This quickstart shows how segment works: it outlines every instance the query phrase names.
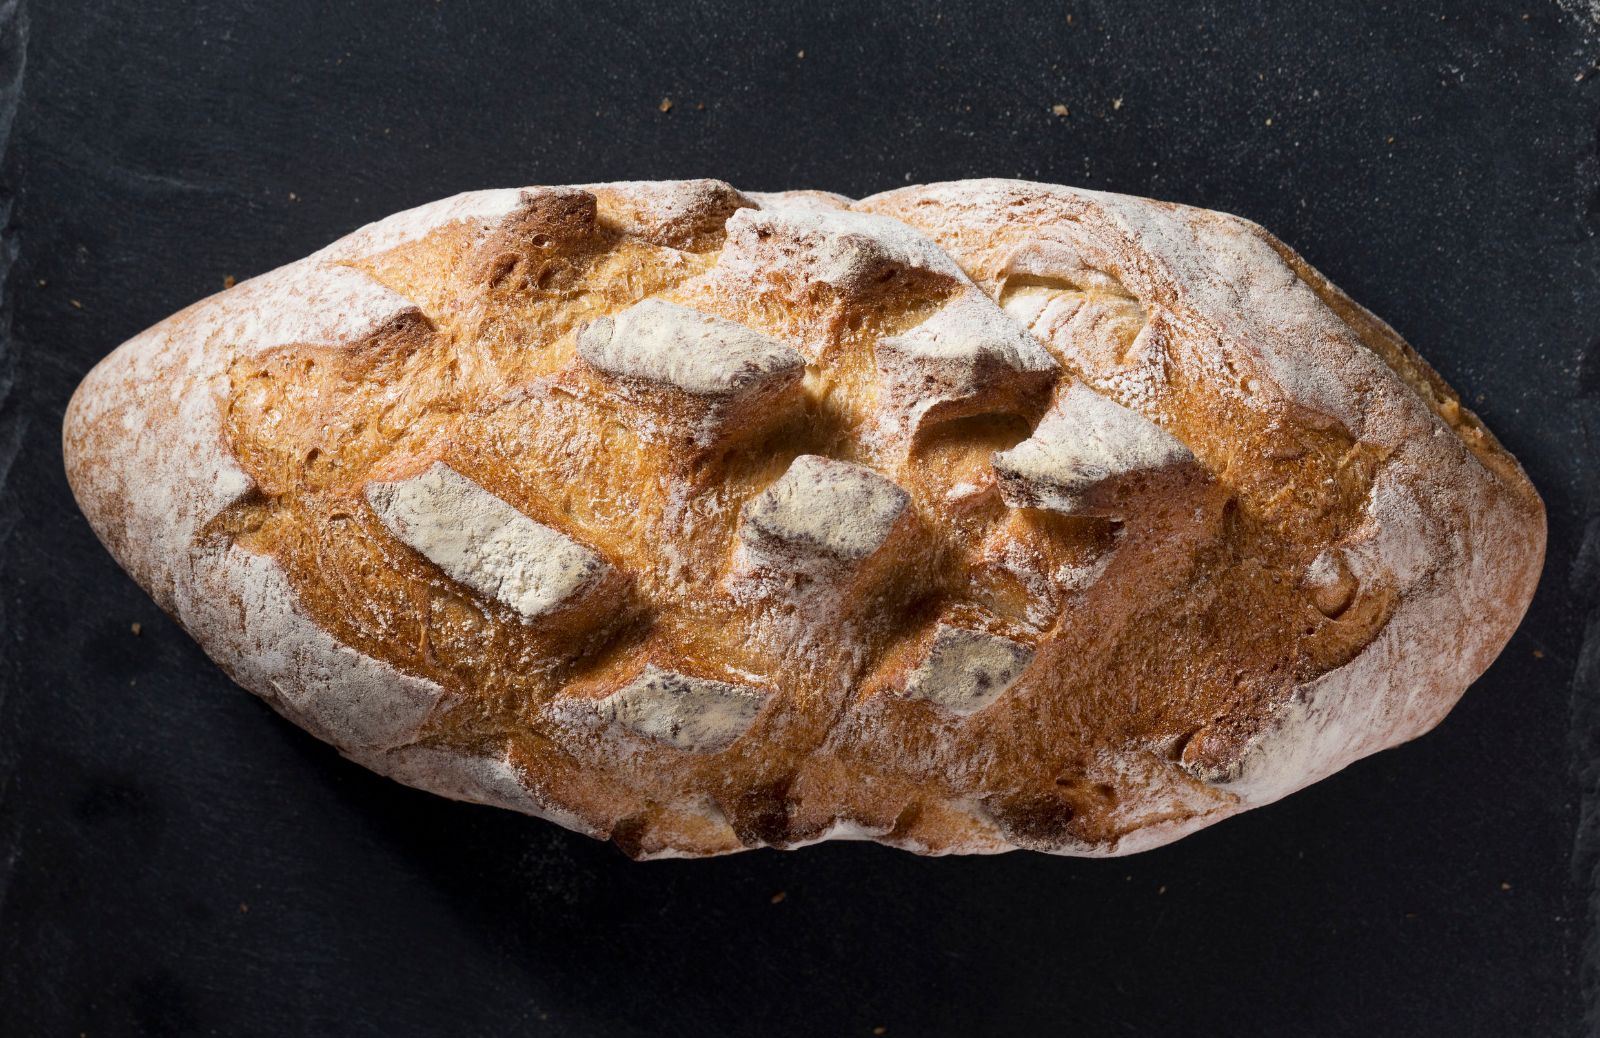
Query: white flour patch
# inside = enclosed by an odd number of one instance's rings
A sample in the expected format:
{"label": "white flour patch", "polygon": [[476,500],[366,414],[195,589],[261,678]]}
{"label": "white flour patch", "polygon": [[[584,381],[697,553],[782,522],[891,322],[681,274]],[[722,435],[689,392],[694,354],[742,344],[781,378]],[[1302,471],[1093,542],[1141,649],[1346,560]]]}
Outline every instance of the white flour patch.
{"label": "white flour patch", "polygon": [[745,506],[740,539],[760,553],[815,555],[846,561],[861,561],[879,549],[909,506],[910,496],[890,480],[865,467],[813,455],[797,457],[783,477]]}
{"label": "white flour patch", "polygon": [[1071,514],[1087,509],[1086,495],[1108,480],[1140,471],[1152,470],[1193,461],[1193,456],[1186,447],[1150,420],[1079,383],[1074,383],[1052,408],[1029,439],[995,456],[994,464],[1004,499],[1014,507],[1044,508]]}
{"label": "white flour patch", "polygon": [[515,610],[525,620],[534,620],[563,606],[600,578],[609,567],[597,554],[563,534],[536,522],[441,462],[413,478],[398,482],[368,484],[365,498],[391,533],[440,567],[451,578]]}
{"label": "white flour patch", "polygon": [[631,683],[599,702],[601,715],[638,734],[687,752],[708,753],[726,749],[751,726],[768,699],[768,690],[679,674],[650,665]]}
{"label": "white flour patch", "polygon": [[699,396],[725,396],[764,386],[774,380],[799,378],[806,362],[794,348],[737,323],[668,302],[647,299],[613,316],[594,321],[579,332],[576,344],[580,356],[597,369],[615,375],[665,384]]}
{"label": "white flour patch", "polygon": [[909,697],[926,699],[958,715],[968,715],[983,710],[1010,689],[1031,661],[1034,654],[1032,648],[1013,640],[977,631],[941,624],[937,626],[927,659],[908,676],[905,692]]}

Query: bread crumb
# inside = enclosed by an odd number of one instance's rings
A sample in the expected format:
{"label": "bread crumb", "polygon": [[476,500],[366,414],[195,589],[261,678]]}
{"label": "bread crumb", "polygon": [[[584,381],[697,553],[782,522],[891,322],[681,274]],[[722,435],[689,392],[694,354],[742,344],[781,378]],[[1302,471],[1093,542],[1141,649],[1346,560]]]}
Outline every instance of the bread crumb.
{"label": "bread crumb", "polygon": [[46,279],[37,279],[36,282],[36,287],[43,288],[47,286],[48,282]]}
{"label": "bread crumb", "polygon": [[695,110],[705,110],[705,102],[697,102],[695,106]]}
{"label": "bread crumb", "polygon": [[1065,117],[1069,115],[1069,109],[1065,104],[1057,103],[1051,107],[1052,113],[1059,117]]}
{"label": "bread crumb", "polygon": [[248,914],[249,910],[248,904],[244,902],[240,902],[239,907],[239,914]]}
{"label": "bread crumb", "polygon": [[1269,117],[1265,119],[1265,125],[1270,127],[1273,123],[1272,118]]}
{"label": "bread crumb", "polygon": [[141,623],[137,622],[132,622],[130,628],[132,635],[137,636],[141,635],[142,629]]}
{"label": "bread crumb", "polygon": [[875,1026],[872,1030],[872,1035],[878,1036],[885,1035],[887,1030],[885,1026]]}
{"label": "bread crumb", "polygon": [[661,101],[658,107],[660,112],[665,113],[670,111],[673,105],[673,103],[670,97],[664,97]]}
{"label": "bread crumb", "polygon": [[1158,895],[1164,895],[1167,890],[1167,885],[1161,885],[1158,889]]}
{"label": "bread crumb", "polygon": [[1542,649],[1534,649],[1533,652],[1533,657],[1536,659],[1544,659],[1544,653]]}
{"label": "bread crumb", "polygon": [[236,278],[232,275],[226,275],[223,280],[223,285],[224,289],[230,289],[234,287],[236,283]]}
{"label": "bread crumb", "polygon": [[1123,97],[1115,97],[1112,102],[1113,110],[1118,110],[1122,107],[1123,101]]}
{"label": "bread crumb", "polygon": [[802,49],[798,51],[796,56],[798,60],[803,60],[805,57],[805,51]]}
{"label": "bread crumb", "polygon": [[300,202],[300,196],[295,192],[291,191],[288,195],[290,202]]}
{"label": "bread crumb", "polygon": [[778,904],[784,901],[787,895],[785,891],[780,891],[773,894],[770,899],[770,903],[774,905]]}
{"label": "bread crumb", "polygon": [[83,307],[82,303],[76,299],[70,299],[69,302],[73,308],[81,310]]}
{"label": "bread crumb", "polygon": [[1509,882],[1502,881],[1500,884],[1500,889],[1503,891],[1509,891],[1513,888]]}

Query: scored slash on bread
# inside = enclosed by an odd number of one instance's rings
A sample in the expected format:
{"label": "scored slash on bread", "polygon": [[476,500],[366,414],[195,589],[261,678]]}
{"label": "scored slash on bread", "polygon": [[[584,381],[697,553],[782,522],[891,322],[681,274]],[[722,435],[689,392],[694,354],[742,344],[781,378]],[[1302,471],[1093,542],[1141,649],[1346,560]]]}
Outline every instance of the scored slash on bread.
{"label": "scored slash on bread", "polygon": [[912,286],[936,292],[952,292],[966,279],[952,259],[934,244],[894,219],[828,208],[779,205],[769,209],[741,209],[730,216],[720,269],[724,277],[751,280],[782,296],[798,301],[820,290],[849,304],[866,304]]}
{"label": "scored slash on bread", "polygon": [[706,753],[724,750],[748,730],[768,698],[765,689],[678,674],[650,665],[633,681],[599,702],[600,715],[638,734],[688,752]]}
{"label": "scored slash on bread", "polygon": [[688,417],[683,433],[699,448],[727,444],[751,426],[799,406],[805,361],[792,347],[731,321],[661,300],[647,299],[612,317],[602,317],[578,330],[576,340],[577,353],[590,367],[615,381],[617,394],[630,402],[660,408],[662,395],[671,394],[682,398],[677,407]]}
{"label": "scored slash on bread", "polygon": [[908,518],[909,494],[870,468],[813,455],[804,455],[794,460],[782,477],[744,506],[738,539],[744,560],[740,568],[807,569],[813,561],[828,569],[857,566],[881,551]]}
{"label": "scored slash on bread", "polygon": [[401,481],[368,483],[365,498],[386,527],[395,537],[439,566],[449,578],[514,610],[523,619],[530,622],[569,606],[599,588],[620,584],[615,571],[599,554],[555,530],[534,521],[440,461],[418,475]]}
{"label": "scored slash on bread", "polygon": [[1132,486],[1182,468],[1199,475],[1199,466],[1189,450],[1153,422],[1076,382],[1068,385],[1028,439],[993,458],[1002,498],[1011,506],[1045,509],[1071,515],[1098,515],[1121,519],[1133,500]]}
{"label": "scored slash on bread", "polygon": [[1276,798],[1435,724],[1511,635],[1543,561],[1543,507],[1514,461],[1402,340],[1258,227],[1219,213],[1047,185],[979,180],[904,189],[857,202],[821,192],[751,194],[703,180],[475,192],[399,214],[180,313],[125,344],[83,380],[63,428],[68,474],[83,511],[113,554],[239,683],[364,765],[426,790],[543,816],[647,858],[865,837],[920,852],[1131,853]]}
{"label": "scored slash on bread", "polygon": [[1051,355],[975,287],[969,287],[923,322],[904,334],[880,338],[875,352],[886,409],[881,427],[887,437],[898,439],[909,450],[917,433],[943,421],[974,415],[1024,409],[1030,401],[1040,397],[1060,373]]}
{"label": "scored slash on bread", "polygon": [[940,624],[934,632],[926,659],[909,676],[905,684],[905,695],[928,700],[956,714],[970,714],[983,710],[1013,685],[1033,658],[1033,650],[1020,642],[984,632]]}

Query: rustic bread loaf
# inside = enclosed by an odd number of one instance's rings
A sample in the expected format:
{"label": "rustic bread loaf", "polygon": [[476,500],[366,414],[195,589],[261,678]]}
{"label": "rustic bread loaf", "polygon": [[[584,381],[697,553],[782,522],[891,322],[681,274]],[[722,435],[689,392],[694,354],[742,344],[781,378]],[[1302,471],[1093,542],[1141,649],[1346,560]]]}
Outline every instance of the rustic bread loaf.
{"label": "rustic bread loaf", "polygon": [[114,556],[235,680],[356,761],[425,790],[540,815],[647,857],[704,855],[848,836],[930,853],[1034,850],[1103,856],[1148,848],[1285,794],[1432,727],[1504,645],[1527,606],[1543,561],[1543,506],[1516,463],[1403,340],[1256,225],[1219,213],[1050,185],[990,180],[907,188],[855,202],[826,193],[744,194],[714,180],[472,192],[395,216],[176,314],[115,350],[84,379],[65,417],[66,466],[77,500]]}

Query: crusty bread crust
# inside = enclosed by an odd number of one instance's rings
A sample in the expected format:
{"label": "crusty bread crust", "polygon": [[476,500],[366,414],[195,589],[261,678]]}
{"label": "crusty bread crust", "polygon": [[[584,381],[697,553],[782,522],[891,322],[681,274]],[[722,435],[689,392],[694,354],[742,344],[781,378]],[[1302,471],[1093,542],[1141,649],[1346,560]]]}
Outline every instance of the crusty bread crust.
{"label": "crusty bread crust", "polygon": [[819,191],[747,195],[712,180],[473,192],[402,213],[176,314],[115,350],[83,380],[65,417],[66,470],[81,507],[113,555],[235,680],[353,759],[424,790],[540,815],[651,858],[866,837],[919,852],[1132,853],[1281,796],[1434,726],[1510,638],[1531,597],[1544,559],[1544,507],[1518,465],[1409,346],[1258,226],[1222,213],[1056,186],[985,179],[902,189],[856,202]]}

